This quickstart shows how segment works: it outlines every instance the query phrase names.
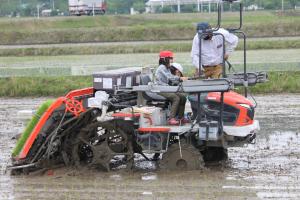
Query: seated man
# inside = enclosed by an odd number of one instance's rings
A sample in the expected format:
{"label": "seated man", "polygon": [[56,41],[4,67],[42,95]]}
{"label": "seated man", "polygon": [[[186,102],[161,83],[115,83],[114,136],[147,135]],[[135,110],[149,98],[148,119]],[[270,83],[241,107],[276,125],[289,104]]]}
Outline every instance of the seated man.
{"label": "seated man", "polygon": [[[156,71],[155,74],[155,80],[157,84],[162,85],[169,85],[170,82],[175,81],[182,81],[187,80],[187,77],[180,77],[172,74],[170,70],[170,67],[173,60],[173,52],[169,51],[161,51],[159,55],[159,66]],[[179,119],[180,121],[184,116],[184,112],[185,108],[186,98],[184,94],[176,93],[159,93],[160,95],[164,97],[172,103],[170,113],[169,122],[168,120],[169,125],[179,125],[180,123]],[[179,120],[176,119],[176,114],[178,114],[178,116]]]}

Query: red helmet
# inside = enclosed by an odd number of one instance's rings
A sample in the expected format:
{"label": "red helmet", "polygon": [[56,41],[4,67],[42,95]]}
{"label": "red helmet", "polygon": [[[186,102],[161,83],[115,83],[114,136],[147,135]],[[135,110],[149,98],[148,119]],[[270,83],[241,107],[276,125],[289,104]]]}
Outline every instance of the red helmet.
{"label": "red helmet", "polygon": [[162,51],[159,53],[159,57],[161,58],[165,58],[169,57],[173,58],[174,55],[173,52],[169,51]]}

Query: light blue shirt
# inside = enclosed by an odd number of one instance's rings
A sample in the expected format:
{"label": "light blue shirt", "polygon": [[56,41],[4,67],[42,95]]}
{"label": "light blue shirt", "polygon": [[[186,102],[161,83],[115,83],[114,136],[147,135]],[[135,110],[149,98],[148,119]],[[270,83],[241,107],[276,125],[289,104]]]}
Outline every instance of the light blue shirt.
{"label": "light blue shirt", "polygon": [[164,65],[160,65],[157,69],[155,73],[155,82],[160,85],[169,85],[169,81],[179,81],[180,79],[181,78],[177,76],[172,74],[170,70]]}

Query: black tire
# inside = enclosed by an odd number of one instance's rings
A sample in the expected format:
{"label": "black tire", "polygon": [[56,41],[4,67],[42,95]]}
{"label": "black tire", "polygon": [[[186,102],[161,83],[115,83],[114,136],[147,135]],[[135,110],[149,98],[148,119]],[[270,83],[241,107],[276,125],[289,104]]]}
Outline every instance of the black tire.
{"label": "black tire", "polygon": [[201,152],[203,156],[204,161],[206,162],[215,163],[225,161],[228,159],[228,154],[227,149],[226,149],[222,147],[208,147],[203,151]]}
{"label": "black tire", "polygon": [[184,143],[181,143],[181,155],[180,152],[180,148],[179,143],[177,143],[170,145],[167,151],[167,152],[162,155],[162,158],[159,164],[161,169],[174,170],[183,170],[188,171],[195,170],[199,170],[204,168],[204,161],[201,153],[193,145]]}
{"label": "black tire", "polygon": [[[108,171],[111,169],[110,162],[114,156],[119,155],[125,155],[131,158],[133,155],[131,144],[131,138],[125,130],[121,130],[119,126],[124,124],[120,121],[110,121],[108,122],[96,122],[88,125],[80,130],[80,132],[74,137],[74,141],[72,147],[72,159],[76,167],[80,168],[85,167],[92,167],[103,168]],[[103,134],[98,135],[100,130]]]}

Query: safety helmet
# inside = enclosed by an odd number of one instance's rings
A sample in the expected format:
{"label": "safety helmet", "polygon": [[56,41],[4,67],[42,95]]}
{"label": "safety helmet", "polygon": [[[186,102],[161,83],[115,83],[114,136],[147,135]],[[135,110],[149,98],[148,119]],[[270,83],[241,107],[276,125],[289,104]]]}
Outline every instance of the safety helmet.
{"label": "safety helmet", "polygon": [[159,54],[159,58],[166,58],[170,57],[173,58],[174,56],[173,52],[169,51],[161,51]]}
{"label": "safety helmet", "polygon": [[182,73],[180,74],[183,74],[183,67],[178,63],[173,63],[170,65]]}
{"label": "safety helmet", "polygon": [[208,22],[201,22],[197,24],[197,30],[198,32],[202,32],[202,33],[207,31],[207,30],[211,29],[211,27]]}

